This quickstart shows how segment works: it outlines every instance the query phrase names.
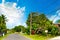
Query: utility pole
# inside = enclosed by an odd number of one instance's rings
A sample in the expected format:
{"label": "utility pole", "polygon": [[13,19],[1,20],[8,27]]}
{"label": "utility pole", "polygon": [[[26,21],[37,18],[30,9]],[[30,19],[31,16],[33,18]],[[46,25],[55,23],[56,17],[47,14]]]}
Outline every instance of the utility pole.
{"label": "utility pole", "polygon": [[32,12],[30,15],[30,34],[31,36],[32,25]]}

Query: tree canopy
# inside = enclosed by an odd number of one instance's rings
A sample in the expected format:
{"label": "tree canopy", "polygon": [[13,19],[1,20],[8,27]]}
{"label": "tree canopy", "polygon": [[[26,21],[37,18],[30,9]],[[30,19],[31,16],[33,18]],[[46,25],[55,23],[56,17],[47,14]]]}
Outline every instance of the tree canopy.
{"label": "tree canopy", "polygon": [[50,22],[47,17],[43,14],[38,13],[34,12],[31,13],[31,14],[30,13],[26,22],[27,25],[30,26],[30,22],[31,22],[30,20],[31,16],[30,15],[32,14],[32,20],[31,18],[32,21],[32,29],[35,29],[39,27],[44,27],[48,25],[46,24],[50,24]]}
{"label": "tree canopy", "polygon": [[[52,26],[52,22],[46,17],[46,15],[42,13],[33,12],[29,14],[27,21],[26,21],[26,24],[27,24],[28,28],[31,28],[29,30],[35,30],[35,31],[38,29],[41,28],[42,30],[47,30],[50,27]],[[31,25],[30,24],[31,23]],[[31,26],[32,26],[32,27]]]}

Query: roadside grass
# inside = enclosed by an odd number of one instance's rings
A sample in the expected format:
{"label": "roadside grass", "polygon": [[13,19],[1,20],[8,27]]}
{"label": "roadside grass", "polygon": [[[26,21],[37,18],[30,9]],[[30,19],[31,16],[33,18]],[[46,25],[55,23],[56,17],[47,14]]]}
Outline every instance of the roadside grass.
{"label": "roadside grass", "polygon": [[9,35],[13,33],[8,33],[5,35],[0,37],[0,40],[3,40]]}
{"label": "roadside grass", "polygon": [[4,35],[6,36],[2,36],[1,35],[0,40],[2,40],[8,36],[9,34]]}
{"label": "roadside grass", "polygon": [[47,40],[53,37],[55,37],[50,35],[49,36],[37,35],[33,35],[21,34],[21,33],[19,34],[25,37],[30,38],[32,40]]}
{"label": "roadside grass", "polygon": [[0,40],[4,39],[2,38],[4,37],[0,37]]}

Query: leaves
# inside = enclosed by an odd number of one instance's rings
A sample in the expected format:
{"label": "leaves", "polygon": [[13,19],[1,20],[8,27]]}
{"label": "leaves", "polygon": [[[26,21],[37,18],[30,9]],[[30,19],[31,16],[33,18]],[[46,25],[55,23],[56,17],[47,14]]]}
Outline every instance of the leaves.
{"label": "leaves", "polygon": [[2,14],[0,17],[0,32],[3,32],[1,31],[6,29],[6,19],[4,15]]}

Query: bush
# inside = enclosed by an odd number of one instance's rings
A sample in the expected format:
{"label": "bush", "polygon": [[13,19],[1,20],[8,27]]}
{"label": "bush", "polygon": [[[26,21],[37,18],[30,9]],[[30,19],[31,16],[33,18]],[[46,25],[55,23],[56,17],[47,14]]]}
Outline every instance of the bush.
{"label": "bush", "polygon": [[30,31],[27,27],[26,32],[29,36],[30,35]]}
{"label": "bush", "polygon": [[46,36],[46,35],[45,31],[42,31],[42,35]]}
{"label": "bush", "polygon": [[51,32],[52,35],[58,35],[58,28],[53,26]]}
{"label": "bush", "polygon": [[54,35],[58,35],[58,28],[57,27],[53,25],[53,26],[48,27],[48,34]]}
{"label": "bush", "polygon": [[21,32],[21,27],[20,26],[16,26],[12,29],[16,32]]}
{"label": "bush", "polygon": [[26,32],[26,28],[23,26],[21,26],[21,30],[23,34],[24,33]]}

